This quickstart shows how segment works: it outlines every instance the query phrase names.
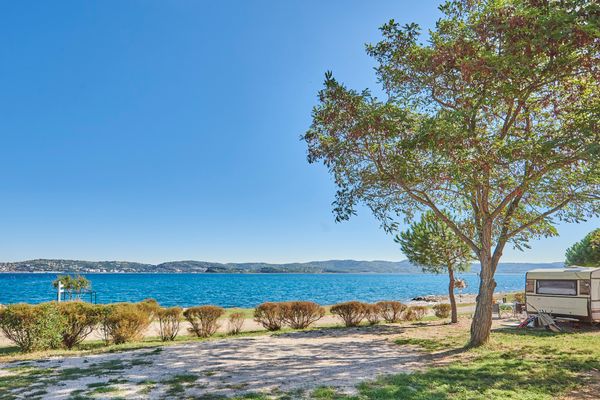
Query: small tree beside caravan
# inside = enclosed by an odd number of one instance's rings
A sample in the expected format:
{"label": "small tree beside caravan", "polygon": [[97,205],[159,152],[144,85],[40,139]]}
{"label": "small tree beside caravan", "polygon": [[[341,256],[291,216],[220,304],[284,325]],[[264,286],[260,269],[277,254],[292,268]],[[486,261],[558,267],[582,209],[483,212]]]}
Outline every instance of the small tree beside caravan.
{"label": "small tree beside caravan", "polygon": [[397,235],[395,241],[399,243],[403,252],[411,263],[419,265],[424,272],[438,274],[447,272],[449,279],[448,291],[451,313],[451,322],[455,324],[458,320],[457,308],[454,291],[457,286],[456,282],[460,280],[455,277],[454,273],[468,271],[470,267],[470,261],[474,259],[471,249],[445,224],[437,219],[433,212],[426,212],[418,222],[411,224],[410,229]]}

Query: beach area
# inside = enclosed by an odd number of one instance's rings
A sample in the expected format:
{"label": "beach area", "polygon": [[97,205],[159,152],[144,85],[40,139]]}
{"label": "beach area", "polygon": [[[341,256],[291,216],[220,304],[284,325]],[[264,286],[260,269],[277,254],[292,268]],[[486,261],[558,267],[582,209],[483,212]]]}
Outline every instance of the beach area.
{"label": "beach area", "polygon": [[[227,318],[231,313],[238,312],[244,314],[244,320],[241,331],[244,332],[259,332],[265,330],[263,326],[254,320],[252,308],[229,308],[220,320],[217,333],[226,334],[229,328]],[[459,313],[466,314],[473,312],[475,305],[475,295],[462,295],[457,297],[457,304],[459,308]],[[407,302],[406,306],[425,306],[430,307],[436,304],[448,302],[448,296],[438,295],[430,295],[426,296],[429,301],[420,300]],[[331,327],[340,324],[340,319],[330,313],[329,310],[330,306],[325,306],[326,314],[320,319],[314,323],[314,327]],[[149,338],[155,338],[159,336],[159,326],[157,321],[154,321],[144,333],[144,337]],[[182,320],[180,330],[178,336],[188,336],[190,326],[189,322]],[[87,339],[99,341],[103,339],[101,332],[96,329]],[[0,332],[0,347],[4,347],[11,346],[11,342]],[[497,294],[499,299],[508,294]],[[433,311],[430,309],[427,314],[433,315]]]}

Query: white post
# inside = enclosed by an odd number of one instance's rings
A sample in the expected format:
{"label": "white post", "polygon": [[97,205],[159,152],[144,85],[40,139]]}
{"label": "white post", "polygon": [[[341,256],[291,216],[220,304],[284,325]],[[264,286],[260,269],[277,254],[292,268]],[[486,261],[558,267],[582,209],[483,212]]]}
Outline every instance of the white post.
{"label": "white post", "polygon": [[58,281],[57,292],[57,301],[60,302],[61,302],[61,298],[62,298],[61,294],[63,293],[63,286],[61,281]]}

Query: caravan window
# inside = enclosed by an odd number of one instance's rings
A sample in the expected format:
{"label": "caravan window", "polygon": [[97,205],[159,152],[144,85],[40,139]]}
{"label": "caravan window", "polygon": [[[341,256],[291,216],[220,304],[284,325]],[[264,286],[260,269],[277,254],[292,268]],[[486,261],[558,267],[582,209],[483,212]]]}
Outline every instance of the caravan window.
{"label": "caravan window", "polygon": [[577,280],[537,280],[537,294],[544,294],[565,295],[576,296],[577,294]]}

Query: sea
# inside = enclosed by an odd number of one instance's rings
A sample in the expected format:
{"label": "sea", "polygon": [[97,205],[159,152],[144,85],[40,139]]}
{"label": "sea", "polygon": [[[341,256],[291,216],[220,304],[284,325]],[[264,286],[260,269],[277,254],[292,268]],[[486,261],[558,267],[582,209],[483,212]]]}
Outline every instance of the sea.
{"label": "sea", "polygon": [[[189,306],[210,304],[226,307],[253,307],[265,301],[281,301],[300,300],[313,301],[324,305],[353,300],[372,302],[383,300],[397,300],[405,302],[419,296],[448,294],[448,278],[444,275],[416,274],[192,274],[101,273],[83,275],[91,281],[96,303],[135,302],[152,297],[164,306]],[[57,294],[51,283],[58,274],[52,273],[1,273],[0,278],[0,304],[20,303],[38,303],[54,300]],[[525,279],[524,274],[496,274],[497,292],[521,291],[524,287]],[[479,276],[473,273],[467,273],[460,276],[468,285],[461,293],[470,294],[478,292]],[[85,295],[83,300],[89,300]]]}

